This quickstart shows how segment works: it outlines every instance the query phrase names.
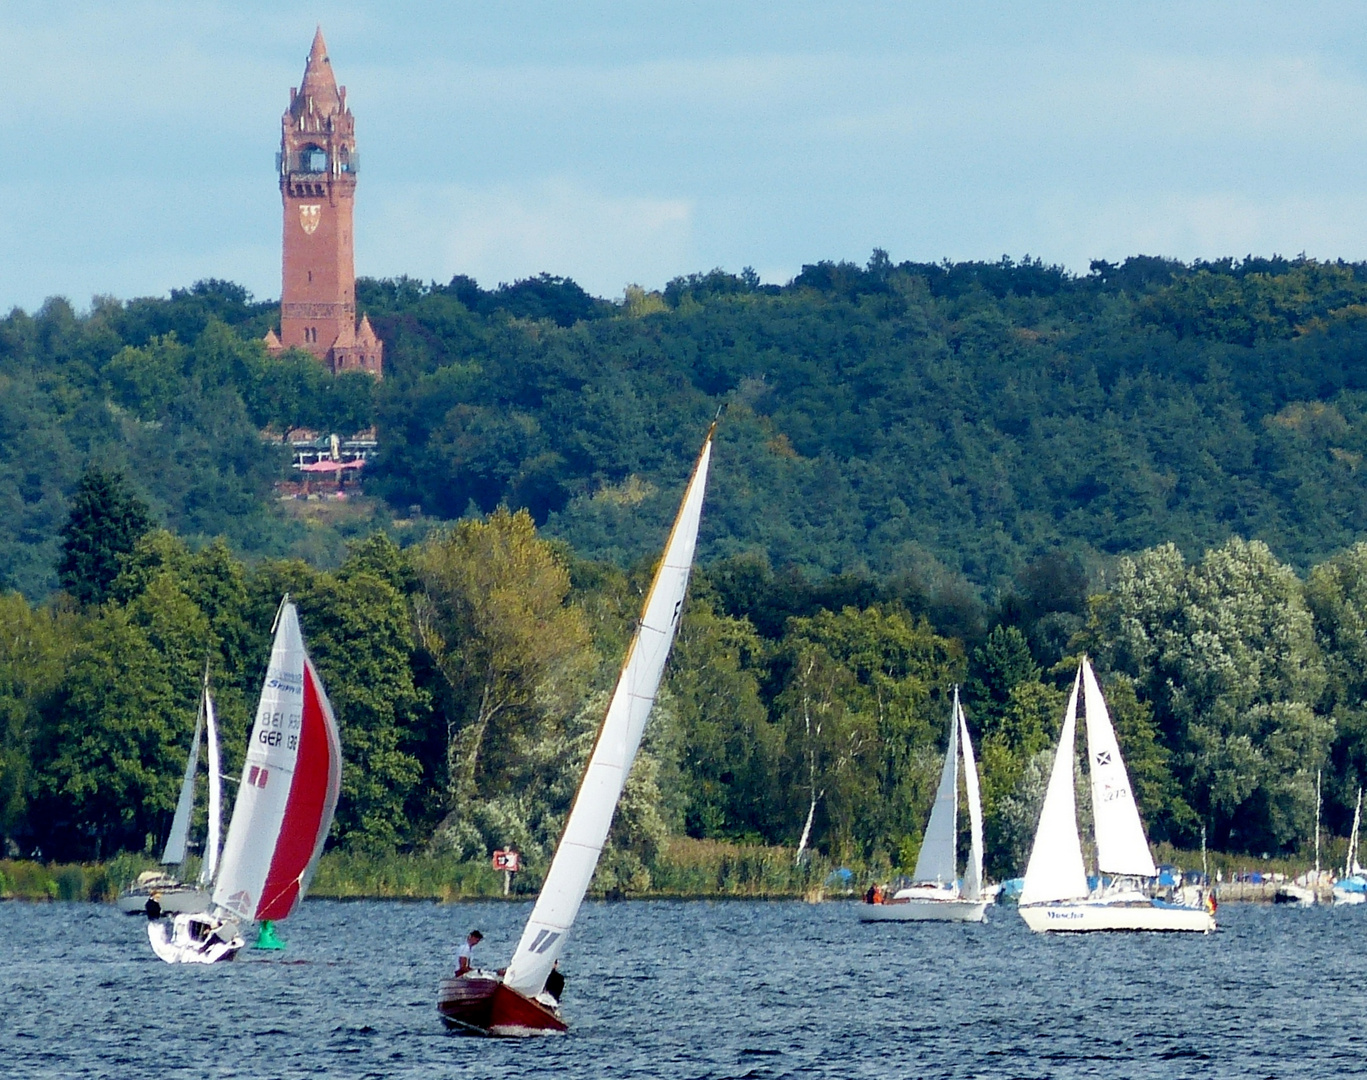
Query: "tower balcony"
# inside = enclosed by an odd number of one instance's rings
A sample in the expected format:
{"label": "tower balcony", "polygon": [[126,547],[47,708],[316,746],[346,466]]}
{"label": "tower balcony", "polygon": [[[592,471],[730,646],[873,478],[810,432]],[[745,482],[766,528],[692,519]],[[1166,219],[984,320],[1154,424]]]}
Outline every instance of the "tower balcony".
{"label": "tower balcony", "polygon": [[277,152],[275,156],[276,171],[279,175],[295,177],[302,179],[323,179],[332,174],[355,177],[359,170],[359,155],[353,152],[330,163],[330,156],[321,149],[311,147],[289,153]]}

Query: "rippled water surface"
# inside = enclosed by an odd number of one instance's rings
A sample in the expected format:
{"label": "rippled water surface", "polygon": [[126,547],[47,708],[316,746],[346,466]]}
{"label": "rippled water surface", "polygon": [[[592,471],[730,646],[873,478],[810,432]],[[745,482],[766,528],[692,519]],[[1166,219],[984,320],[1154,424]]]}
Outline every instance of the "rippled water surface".
{"label": "rippled water surface", "polygon": [[558,1075],[620,1077],[1130,1077],[1352,1075],[1367,1071],[1363,1033],[1367,908],[1305,911],[1231,905],[1220,909],[1221,929],[1216,935],[1036,937],[1011,909],[990,909],[986,926],[857,924],[850,904],[637,902],[585,905],[565,959],[568,1036],[524,1042],[470,1039],[445,1033],[434,1012],[435,989],[468,928],[484,930],[481,963],[506,963],[529,909],[525,904],[308,903],[280,929],[290,945],[285,954],[244,953],[239,961],[207,968],[166,966],[152,956],[142,923],[102,905],[0,903],[0,1075],[22,1077],[533,1077]]}

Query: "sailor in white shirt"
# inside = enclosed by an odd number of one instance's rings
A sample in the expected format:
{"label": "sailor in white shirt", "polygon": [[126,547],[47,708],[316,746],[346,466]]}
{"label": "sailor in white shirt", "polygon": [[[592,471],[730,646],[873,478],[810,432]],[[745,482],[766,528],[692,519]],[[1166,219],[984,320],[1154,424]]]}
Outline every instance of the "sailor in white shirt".
{"label": "sailor in white shirt", "polygon": [[459,949],[457,959],[456,976],[460,976],[473,969],[473,950],[483,938],[482,932],[476,929],[471,931]]}

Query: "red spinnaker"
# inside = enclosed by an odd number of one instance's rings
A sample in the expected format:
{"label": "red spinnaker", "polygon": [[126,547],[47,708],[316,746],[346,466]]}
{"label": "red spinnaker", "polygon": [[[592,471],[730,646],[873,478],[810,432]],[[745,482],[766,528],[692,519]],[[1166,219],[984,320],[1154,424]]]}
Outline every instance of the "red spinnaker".
{"label": "red spinnaker", "polygon": [[255,917],[259,920],[278,920],[287,917],[293,910],[322,850],[340,791],[341,765],[340,741],[311,661],[306,661],[305,667],[303,712],[299,748],[284,817]]}

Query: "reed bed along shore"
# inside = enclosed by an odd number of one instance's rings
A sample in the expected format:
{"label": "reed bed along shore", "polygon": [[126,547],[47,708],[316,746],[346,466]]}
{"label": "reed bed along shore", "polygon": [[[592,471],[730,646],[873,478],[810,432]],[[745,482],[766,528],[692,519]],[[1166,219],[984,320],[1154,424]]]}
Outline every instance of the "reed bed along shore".
{"label": "reed bed along shore", "polygon": [[[597,890],[590,895],[662,898],[815,898],[833,867],[818,855],[797,866],[793,849],[674,837],[665,843],[636,889]],[[309,893],[313,898],[416,900],[446,902],[503,897],[504,880],[487,860],[462,860],[448,854],[413,853],[363,854],[335,851],[323,855]],[[49,864],[19,860],[0,861],[0,899],[39,901],[111,901],[143,871],[161,868],[152,857],[123,854],[103,864]],[[511,898],[524,899],[537,894],[545,868],[532,867],[513,877]],[[198,872],[197,862],[191,859],[184,868],[187,879]]]}
{"label": "reed bed along shore", "polygon": [[[665,841],[638,887],[628,890],[597,890],[590,895],[672,899],[826,899],[861,891],[871,878],[869,870],[854,864],[849,878],[834,876],[837,864],[816,853],[798,865],[792,848],[675,837]],[[311,897],[348,900],[381,899],[448,902],[503,897],[503,876],[485,860],[462,860],[448,854],[414,853],[360,854],[334,850],[323,855],[310,891]],[[52,864],[23,860],[0,860],[0,899],[34,901],[111,901],[144,870],[161,869],[152,856],[122,854],[104,863]],[[1274,874],[1291,879],[1312,867],[1312,857],[1272,858],[1209,852],[1206,858],[1212,876],[1220,875],[1218,891],[1228,900],[1271,900],[1276,885],[1250,886],[1247,881],[1256,873],[1270,882]],[[1155,844],[1155,861],[1199,871],[1202,853]],[[532,867],[513,877],[511,899],[525,899],[537,894],[545,868]],[[1321,863],[1327,870],[1343,861],[1343,840],[1322,849]],[[184,868],[187,879],[198,873],[198,861],[192,857]]]}

